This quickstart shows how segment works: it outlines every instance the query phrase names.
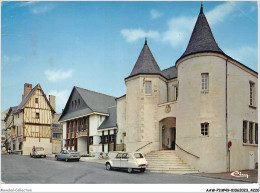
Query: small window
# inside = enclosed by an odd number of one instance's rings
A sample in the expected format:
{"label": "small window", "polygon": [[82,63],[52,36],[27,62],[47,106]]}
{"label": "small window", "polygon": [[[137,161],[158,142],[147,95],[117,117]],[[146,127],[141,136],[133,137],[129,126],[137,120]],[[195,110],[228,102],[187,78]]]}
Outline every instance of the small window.
{"label": "small window", "polygon": [[38,103],[38,98],[35,98],[35,103]]}
{"label": "small window", "polygon": [[252,144],[253,144],[253,124],[251,121],[249,124],[249,143]]}
{"label": "small window", "polygon": [[247,143],[247,121],[243,121],[243,143]]}
{"label": "small window", "polygon": [[145,81],[145,94],[147,95],[151,95],[151,81]]}
{"label": "small window", "polygon": [[255,127],[255,144],[258,144],[258,124],[256,122]]}
{"label": "small window", "polygon": [[89,137],[89,144],[92,145],[93,143],[93,136]]}
{"label": "small window", "polygon": [[209,74],[207,73],[202,73],[201,76],[201,87],[202,91],[208,91],[208,80]]}
{"label": "small window", "polygon": [[114,134],[110,135],[110,142],[114,142],[114,135],[112,135]]}
{"label": "small window", "polygon": [[116,157],[116,159],[120,159],[122,157],[122,153],[118,153]]}
{"label": "small window", "polygon": [[174,88],[175,95],[174,98],[175,96],[174,100],[177,100],[178,96],[178,87],[176,85]]}
{"label": "small window", "polygon": [[207,123],[201,123],[201,134],[204,136],[208,136],[208,131],[209,133],[208,128],[209,130],[209,124]]}
{"label": "small window", "polygon": [[249,83],[250,85],[250,106],[255,106],[255,83],[250,81]]}
{"label": "small window", "polygon": [[39,119],[39,113],[36,113],[36,117],[34,118]]}

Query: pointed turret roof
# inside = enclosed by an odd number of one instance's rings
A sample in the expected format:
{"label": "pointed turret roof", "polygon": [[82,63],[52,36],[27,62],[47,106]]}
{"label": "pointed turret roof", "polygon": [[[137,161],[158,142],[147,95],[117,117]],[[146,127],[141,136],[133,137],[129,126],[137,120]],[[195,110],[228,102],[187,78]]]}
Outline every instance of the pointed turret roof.
{"label": "pointed turret roof", "polygon": [[189,55],[197,53],[207,52],[211,52],[223,54],[225,55],[225,54],[218,46],[215,40],[209,25],[203,11],[203,5],[201,5],[200,13],[199,14],[194,28],[189,42],[185,52],[183,54],[177,61],[176,63],[182,58]]}
{"label": "pointed turret roof", "polygon": [[145,43],[142,50],[134,67],[131,73],[127,78],[129,78],[136,75],[141,74],[157,74],[161,75],[161,71],[149,48],[147,43],[147,39],[145,39]]}

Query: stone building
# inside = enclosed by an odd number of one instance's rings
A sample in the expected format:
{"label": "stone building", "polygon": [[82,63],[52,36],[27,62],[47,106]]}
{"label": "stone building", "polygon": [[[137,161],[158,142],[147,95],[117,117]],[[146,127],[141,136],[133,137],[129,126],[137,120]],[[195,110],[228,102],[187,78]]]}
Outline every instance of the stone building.
{"label": "stone building", "polygon": [[[160,69],[149,48],[146,40],[142,50],[134,67],[129,76],[125,78],[126,90],[126,95],[117,99],[117,119],[118,131],[122,136],[126,145],[126,151],[140,151],[146,154],[153,151],[172,150],[185,162],[194,168],[202,172],[222,172],[233,170],[252,169],[257,161],[258,155],[258,86],[258,73],[230,57],[221,50],[215,40],[209,25],[201,7],[197,20],[187,47],[184,53],[176,62],[174,66],[164,70]],[[228,148],[228,142],[233,145]]]}

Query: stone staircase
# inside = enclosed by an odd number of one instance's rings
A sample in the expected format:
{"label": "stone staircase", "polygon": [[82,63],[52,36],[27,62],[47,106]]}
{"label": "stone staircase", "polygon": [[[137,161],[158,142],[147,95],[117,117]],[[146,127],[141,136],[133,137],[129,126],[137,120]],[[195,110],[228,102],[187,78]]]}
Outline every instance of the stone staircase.
{"label": "stone staircase", "polygon": [[151,171],[151,172],[166,173],[179,174],[194,173],[198,173],[199,171],[192,168],[181,160],[176,154],[174,150],[165,150],[161,151],[157,151],[148,153],[145,157],[148,163],[148,165],[147,169]]}

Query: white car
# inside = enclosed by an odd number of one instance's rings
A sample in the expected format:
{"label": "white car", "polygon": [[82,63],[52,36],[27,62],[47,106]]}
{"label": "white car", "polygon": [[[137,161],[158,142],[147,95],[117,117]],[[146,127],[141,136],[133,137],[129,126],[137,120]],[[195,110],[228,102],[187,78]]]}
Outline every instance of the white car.
{"label": "white car", "polygon": [[36,147],[35,149],[35,146],[32,150],[32,152],[30,154],[31,157],[46,157],[46,155],[43,147]]}
{"label": "white car", "polygon": [[127,169],[128,173],[132,173],[134,169],[135,170],[139,170],[140,172],[144,172],[148,164],[145,158],[142,153],[138,152],[132,153],[121,152],[123,153],[118,153],[115,158],[111,159],[106,161],[105,165],[107,170],[114,169]]}

